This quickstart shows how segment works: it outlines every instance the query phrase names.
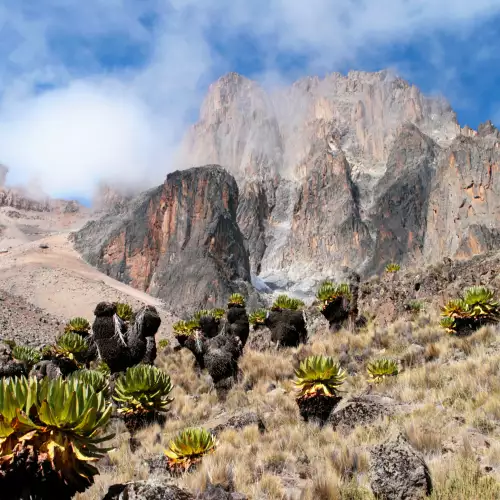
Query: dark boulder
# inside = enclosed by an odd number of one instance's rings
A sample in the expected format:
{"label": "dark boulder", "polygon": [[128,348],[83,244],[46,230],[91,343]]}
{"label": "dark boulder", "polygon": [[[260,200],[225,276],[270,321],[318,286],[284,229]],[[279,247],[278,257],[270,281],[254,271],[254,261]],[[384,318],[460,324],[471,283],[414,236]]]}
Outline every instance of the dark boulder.
{"label": "dark boulder", "polygon": [[246,496],[232,491],[233,487],[227,488],[220,485],[209,484],[204,492],[194,495],[165,480],[151,478],[145,481],[138,481],[121,484],[112,485],[102,500],[247,500]]}
{"label": "dark boulder", "polygon": [[0,378],[15,377],[19,377],[28,375],[26,367],[24,363],[17,362],[13,360],[0,360]]}
{"label": "dark boulder", "polygon": [[432,483],[429,469],[422,455],[411,446],[404,436],[400,434],[395,440],[390,440],[373,448],[370,454],[370,468],[369,473],[371,487],[376,498],[383,500],[418,500],[432,494]]}
{"label": "dark boulder", "polygon": [[323,395],[317,395],[313,397],[303,398],[298,399],[297,402],[301,417],[307,422],[313,422],[322,426],[326,423],[331,413],[341,400],[341,397],[334,397]]}
{"label": "dark boulder", "polygon": [[209,484],[206,490],[198,495],[195,500],[247,500],[247,497],[245,495],[231,491],[229,491],[221,485],[215,485]]}
{"label": "dark boulder", "polygon": [[122,484],[117,484],[110,486],[107,493],[102,500],[196,500],[192,494],[181,489],[175,485],[159,479],[150,479],[146,481],[139,481]]}
{"label": "dark boulder", "polygon": [[328,418],[328,423],[336,429],[341,429],[344,431],[353,429],[359,425],[367,425],[384,416],[389,416],[399,412],[404,411],[404,405],[401,405],[391,398],[375,394],[363,394],[358,396],[354,396],[345,401],[335,408]]}
{"label": "dark boulder", "polygon": [[219,420],[222,420],[214,423],[210,430],[211,434],[217,435],[228,429],[240,430],[249,426],[256,425],[261,433],[265,432],[266,428],[263,419],[256,413],[251,411],[249,412],[245,412],[239,413],[230,417],[224,417]]}
{"label": "dark boulder", "polygon": [[56,379],[62,377],[66,377],[77,370],[79,368],[74,361],[67,358],[55,358],[48,360],[43,360],[33,366],[29,374],[30,377],[34,377],[41,381],[45,377],[52,379]]}

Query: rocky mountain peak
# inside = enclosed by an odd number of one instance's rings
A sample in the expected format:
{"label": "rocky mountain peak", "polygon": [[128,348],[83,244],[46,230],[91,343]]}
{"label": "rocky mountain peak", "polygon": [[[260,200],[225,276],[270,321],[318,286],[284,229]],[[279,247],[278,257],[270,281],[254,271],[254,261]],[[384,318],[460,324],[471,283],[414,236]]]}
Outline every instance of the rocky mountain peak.
{"label": "rocky mountain peak", "polygon": [[[346,75],[334,73],[321,77],[306,77],[287,87],[268,92],[255,82],[234,73],[224,76],[211,86],[202,108],[199,121],[187,133],[181,150],[179,166],[183,168],[206,163],[220,164],[233,174],[239,185],[241,196],[238,212],[238,221],[249,245],[252,268],[264,276],[274,276],[295,268],[294,279],[309,265],[319,268],[312,255],[316,255],[331,263],[324,269],[337,265],[339,255],[344,251],[343,264],[358,266],[370,259],[377,234],[368,217],[378,211],[372,206],[384,188],[377,188],[390,166],[406,171],[407,156],[448,146],[460,132],[455,113],[444,99],[424,96],[418,88],[386,70],[374,73],[352,71]],[[326,226],[339,237],[338,227],[319,219],[319,210],[313,207],[314,202],[323,203],[330,211],[335,199],[344,200],[348,191],[351,202],[341,201],[342,212],[334,215],[334,221],[356,229],[363,251],[346,250],[341,243],[324,245]],[[347,167],[332,177],[328,168],[334,156],[340,156]],[[432,175],[435,158],[434,152],[424,177],[426,183]],[[396,151],[400,159],[391,161]],[[304,199],[316,201],[303,205]],[[344,186],[353,184],[346,192]],[[311,241],[319,241],[316,248]],[[317,185],[326,191],[317,191]],[[430,140],[432,147],[425,146]]]}

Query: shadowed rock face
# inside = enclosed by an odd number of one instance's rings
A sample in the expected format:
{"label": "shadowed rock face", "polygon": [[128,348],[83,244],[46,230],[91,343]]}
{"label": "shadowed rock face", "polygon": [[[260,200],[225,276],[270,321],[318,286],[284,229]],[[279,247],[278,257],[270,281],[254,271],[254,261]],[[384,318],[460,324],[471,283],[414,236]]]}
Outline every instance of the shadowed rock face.
{"label": "shadowed rock face", "polygon": [[327,275],[333,270],[345,265],[360,267],[368,256],[372,242],[367,227],[361,219],[357,189],[351,178],[350,166],[343,155],[334,156],[326,152],[318,158],[301,187],[299,197],[295,204],[291,224],[291,230],[283,257],[283,265],[293,270],[294,274],[300,276],[306,268],[312,273],[317,272]]}
{"label": "shadowed rock face", "polygon": [[164,184],[142,194],[131,202],[127,214],[109,214],[98,220],[89,223],[73,237],[76,247],[88,262],[113,277],[163,299],[167,307],[175,313],[183,314],[208,306],[223,306],[229,294],[245,290],[250,280],[249,254],[236,221],[236,213],[238,205],[238,187],[233,177],[220,167],[212,165],[169,174]]}
{"label": "shadowed rock face", "polygon": [[376,235],[371,269],[380,273],[388,262],[403,262],[421,259],[426,234],[428,209],[432,178],[439,149],[436,143],[426,136],[413,124],[405,124],[398,135],[389,156],[386,172],[375,188],[375,201],[370,219]]}
{"label": "shadowed rock face", "polygon": [[427,232],[424,251],[426,257],[431,260],[439,260],[445,257],[463,259],[498,248],[500,241],[500,222],[498,215],[500,208],[500,148],[499,132],[491,125],[485,124],[480,127],[480,134],[473,136],[458,136],[448,148],[442,152],[431,193],[427,218]]}

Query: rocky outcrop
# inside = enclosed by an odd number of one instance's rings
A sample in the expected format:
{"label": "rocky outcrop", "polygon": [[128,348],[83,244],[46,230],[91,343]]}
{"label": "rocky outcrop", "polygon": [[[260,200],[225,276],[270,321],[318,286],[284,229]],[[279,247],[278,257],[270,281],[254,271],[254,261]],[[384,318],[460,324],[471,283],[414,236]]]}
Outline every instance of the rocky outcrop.
{"label": "rocky outcrop", "polygon": [[492,289],[496,294],[500,294],[500,277],[497,271],[500,267],[500,252],[491,252],[484,255],[478,255],[466,260],[453,260],[446,258],[440,263],[411,270],[402,270],[396,273],[384,273],[381,278],[377,277],[363,282],[360,286],[359,306],[360,312],[374,316],[378,324],[385,325],[391,323],[400,318],[411,317],[411,302],[418,301],[427,310],[437,309],[451,299],[457,298],[465,288],[476,285],[486,286]]}
{"label": "rocky outcrop", "polygon": [[50,200],[46,199],[41,201],[38,201],[30,197],[21,190],[17,189],[11,189],[0,186],[0,206],[12,207],[18,210],[25,210],[41,212],[51,211],[51,205]]}
{"label": "rocky outcrop", "polygon": [[[324,278],[341,280],[341,266],[349,266],[365,277],[381,272],[391,260],[408,267],[440,261],[444,256],[461,259],[493,250],[500,243],[499,204],[497,180],[500,161],[500,133],[490,121],[479,126],[477,131],[458,125],[455,114],[445,100],[425,97],[416,87],[386,71],[372,73],[331,74],[323,78],[305,78],[284,89],[269,93],[254,82],[232,72],[211,85],[201,109],[199,121],[187,132],[175,164],[181,169],[208,163],[220,165],[232,175],[228,192],[234,208],[222,207],[230,216],[207,221],[225,202],[218,196],[225,181],[183,171],[171,175],[165,184],[129,201],[108,190],[102,197],[117,208],[98,224],[85,228],[77,245],[88,261],[121,280],[166,299],[169,306],[179,309],[180,296],[189,297],[188,310],[208,303],[221,305],[221,297],[239,280],[248,281],[251,266],[252,280],[264,289],[287,289],[308,296]],[[216,228],[226,236],[214,240],[230,242],[230,247],[211,259],[206,228]],[[192,229],[189,223],[198,208],[211,207]],[[197,285],[182,276],[201,276]]]}
{"label": "rocky outcrop", "polygon": [[328,423],[338,430],[347,431],[354,429],[357,425],[367,425],[371,424],[378,419],[384,416],[394,415],[405,410],[405,406],[390,398],[379,394],[362,394],[360,395],[351,397],[336,407],[334,411],[328,416]]}
{"label": "rocky outcrop", "polygon": [[138,481],[121,484],[117,484],[110,486],[107,493],[102,500],[195,500],[194,495],[180,488],[175,485],[159,479],[151,479],[147,481]]}
{"label": "rocky outcrop", "polygon": [[382,500],[421,500],[432,493],[432,483],[429,469],[421,454],[414,449],[401,434],[396,439],[377,446],[371,451],[370,480],[372,490],[376,497]]}
{"label": "rocky outcrop", "polygon": [[108,213],[100,219],[89,223],[73,236],[75,246],[89,263],[111,276],[162,299],[172,312],[183,315],[206,306],[224,306],[230,293],[246,291],[250,280],[250,269],[248,251],[236,221],[239,193],[237,185],[233,177],[220,167],[212,165],[172,173],[168,175],[165,183],[142,194],[130,202],[126,214]]}
{"label": "rocky outcrop", "polygon": [[265,425],[261,417],[256,413],[252,411],[248,411],[244,412],[240,412],[231,416],[224,416],[217,419],[217,421],[207,423],[211,433],[217,436],[222,432],[229,429],[240,431],[246,427],[256,425],[261,433],[266,431]]}
{"label": "rocky outcrop", "polygon": [[23,210],[39,212],[49,212],[54,211],[65,214],[72,214],[80,211],[83,207],[77,202],[71,199],[70,201],[50,198],[49,196],[38,190],[36,185],[29,189],[23,186],[7,187],[6,182],[9,170],[6,166],[0,165],[0,207],[10,207],[19,210]]}
{"label": "rocky outcrop", "polygon": [[145,481],[138,481],[121,484],[112,485],[102,500],[247,500],[247,496],[226,489],[219,485],[208,484],[206,490],[196,495],[194,495],[163,479],[158,478]]}

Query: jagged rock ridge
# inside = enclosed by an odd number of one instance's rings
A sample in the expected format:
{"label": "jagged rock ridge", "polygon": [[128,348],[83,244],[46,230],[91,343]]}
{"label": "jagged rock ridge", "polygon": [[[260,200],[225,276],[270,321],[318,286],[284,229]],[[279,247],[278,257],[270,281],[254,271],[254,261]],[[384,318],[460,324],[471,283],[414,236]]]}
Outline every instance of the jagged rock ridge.
{"label": "jagged rock ridge", "polygon": [[212,85],[202,106],[199,120],[186,135],[178,160],[180,168],[209,162],[220,164],[234,175],[240,187],[241,199],[238,211],[238,223],[249,244],[252,271],[266,280],[285,286],[291,282],[334,275],[344,264],[368,274],[380,270],[390,260],[408,263],[437,260],[445,255],[460,257],[491,249],[499,242],[494,198],[499,149],[498,131],[488,122],[477,133],[468,128],[461,129],[451,108],[443,99],[426,97],[415,87],[385,71],[376,73],[351,72],[346,76],[335,73],[323,78],[305,78],[278,92],[268,93],[256,83],[234,73],[225,76]]}
{"label": "jagged rock ridge", "polygon": [[172,312],[183,315],[190,311],[204,307],[208,304],[214,307],[224,305],[230,293],[246,289],[250,280],[250,269],[248,251],[236,221],[239,193],[235,179],[220,167],[211,165],[172,173],[167,176],[165,183],[140,195],[129,204],[126,213],[112,212],[98,220],[89,222],[78,232],[73,235],[75,246],[88,262],[107,274],[162,299]]}
{"label": "jagged rock ridge", "polygon": [[7,167],[0,165],[0,207],[10,207],[19,210],[25,210],[39,212],[48,212],[56,210],[63,212],[77,212],[80,208],[80,204],[75,201],[57,200],[43,195],[35,196],[26,189],[22,187],[14,188],[7,187],[5,182],[9,171]]}

